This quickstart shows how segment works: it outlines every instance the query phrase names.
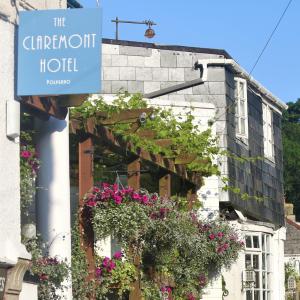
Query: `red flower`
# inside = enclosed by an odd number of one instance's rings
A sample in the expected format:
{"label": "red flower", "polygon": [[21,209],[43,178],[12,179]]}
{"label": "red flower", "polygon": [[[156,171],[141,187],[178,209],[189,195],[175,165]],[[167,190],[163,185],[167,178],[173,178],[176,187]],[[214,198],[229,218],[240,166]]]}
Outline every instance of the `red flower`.
{"label": "red flower", "polygon": [[39,275],[39,279],[42,281],[44,281],[48,280],[49,276],[48,275],[43,273],[44,274],[41,274]]}
{"label": "red flower", "polygon": [[190,292],[187,296],[187,300],[196,300],[196,297],[191,293]]}
{"label": "red flower", "polygon": [[21,151],[21,156],[22,158],[26,158],[26,159],[31,157],[31,152],[27,150],[23,150],[25,151]]}
{"label": "red flower", "polygon": [[214,240],[215,239],[215,235],[211,233],[210,235],[209,233],[209,238],[210,240]]}
{"label": "red flower", "polygon": [[217,234],[218,238],[222,239],[221,238],[225,235],[224,234],[223,232],[218,232]]}
{"label": "red flower", "polygon": [[118,195],[114,195],[113,197],[116,204],[118,205],[122,203],[122,197]]}

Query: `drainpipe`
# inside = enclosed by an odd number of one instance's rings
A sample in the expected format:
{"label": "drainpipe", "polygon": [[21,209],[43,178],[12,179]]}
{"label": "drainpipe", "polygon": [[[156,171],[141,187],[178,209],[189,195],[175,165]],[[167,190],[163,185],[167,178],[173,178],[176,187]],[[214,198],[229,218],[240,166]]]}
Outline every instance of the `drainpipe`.
{"label": "drainpipe", "polygon": [[273,103],[283,110],[287,110],[288,106],[275,96],[268,90],[264,87],[257,81],[246,71],[238,64],[233,59],[219,58],[214,58],[212,59],[202,59],[198,60],[195,66],[195,67],[199,67],[203,68],[203,72],[202,79],[203,81],[207,81],[207,67],[210,66],[226,66],[230,67],[233,71],[235,73],[241,77],[247,80],[247,82],[259,92],[260,96],[268,99]]}

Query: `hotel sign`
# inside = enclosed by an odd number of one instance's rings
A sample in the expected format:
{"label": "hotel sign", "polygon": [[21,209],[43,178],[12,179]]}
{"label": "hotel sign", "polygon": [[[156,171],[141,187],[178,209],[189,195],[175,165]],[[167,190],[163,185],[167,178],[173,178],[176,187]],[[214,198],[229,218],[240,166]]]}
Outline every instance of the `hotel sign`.
{"label": "hotel sign", "polygon": [[101,81],[101,10],[98,8],[94,9],[41,10],[20,12],[20,18],[18,40],[18,75],[17,92],[18,96],[33,95],[49,95],[78,94],[99,93]]}

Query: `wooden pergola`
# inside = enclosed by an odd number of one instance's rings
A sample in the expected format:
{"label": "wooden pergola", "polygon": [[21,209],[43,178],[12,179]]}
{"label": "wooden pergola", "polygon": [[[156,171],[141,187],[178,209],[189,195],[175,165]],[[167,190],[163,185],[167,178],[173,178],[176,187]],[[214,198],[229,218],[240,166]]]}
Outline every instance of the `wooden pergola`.
{"label": "wooden pergola", "polygon": [[[141,188],[141,165],[144,161],[159,170],[157,177],[160,195],[166,197],[171,197],[171,178],[177,177],[185,188],[184,193],[191,204],[196,200],[196,192],[202,183],[202,178],[199,174],[187,172],[186,164],[192,161],[195,157],[189,155],[171,158],[167,158],[162,155],[151,153],[142,149],[135,150],[131,142],[126,142],[119,136],[114,135],[109,126],[118,123],[130,123],[132,132],[137,132],[140,126],[139,121],[139,117],[141,113],[145,113],[149,116],[151,109],[135,109],[122,112],[108,116],[106,113],[100,113],[94,117],[84,119],[79,116],[72,117],[70,121],[70,132],[79,138],[78,148],[79,206],[81,213],[79,217],[79,230],[81,238],[81,244],[85,252],[89,267],[89,276],[88,281],[94,279],[95,270],[94,253],[94,237],[92,225],[86,221],[88,217],[84,209],[84,197],[94,184],[93,165],[95,146],[100,145],[105,148],[126,158],[128,185],[137,190]],[[134,285],[134,290],[130,293],[129,300],[141,300],[141,294],[139,280]],[[153,133],[140,130],[141,137],[149,138],[154,138]],[[161,146],[170,144],[170,140],[154,140]]]}

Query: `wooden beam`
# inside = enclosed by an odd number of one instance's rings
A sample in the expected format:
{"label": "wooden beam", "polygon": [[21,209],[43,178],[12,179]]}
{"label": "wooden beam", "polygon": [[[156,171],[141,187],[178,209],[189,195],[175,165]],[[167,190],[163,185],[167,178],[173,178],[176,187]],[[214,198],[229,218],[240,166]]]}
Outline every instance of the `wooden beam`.
{"label": "wooden beam", "polygon": [[[87,192],[91,189],[94,183],[93,174],[93,145],[92,138],[88,137],[79,143],[79,225],[80,243],[86,254],[86,258],[88,263],[88,276],[87,281],[91,281],[95,279],[95,272],[94,249],[94,235],[90,217],[91,211],[84,206],[84,197]],[[89,299],[95,299],[95,295],[89,295]]]}
{"label": "wooden beam", "polygon": [[45,113],[43,114],[54,117],[58,119],[64,120],[67,116],[68,110],[66,107],[60,107],[58,104],[58,97],[50,96],[46,97],[32,96],[24,96],[20,102],[23,106],[27,107],[32,110],[33,114],[34,112],[35,111]]}
{"label": "wooden beam", "polygon": [[161,197],[165,197],[167,198],[171,196],[171,174],[163,174],[159,179],[159,194]]}
{"label": "wooden beam", "polygon": [[175,165],[174,159],[168,159],[161,155],[151,153],[142,149],[134,150],[133,143],[124,141],[121,137],[116,137],[111,130],[101,125],[96,126],[94,118],[90,118],[85,121],[85,123],[81,120],[79,125],[76,119],[73,127],[73,120],[71,120],[71,129],[74,133],[78,133],[92,135],[97,139],[97,143],[101,144],[105,146],[112,151],[126,157],[138,158],[138,157],[151,163],[163,169],[167,172],[173,173],[185,180],[189,181],[195,185],[199,186],[202,182],[201,177],[188,174],[188,173],[184,165],[179,164]]}
{"label": "wooden beam", "polygon": [[137,109],[123,110],[119,112],[110,114],[101,112],[95,115],[99,118],[97,118],[97,122],[98,124],[107,125],[113,125],[117,123],[133,123],[139,120],[139,116],[143,113],[146,113],[147,117],[153,112],[153,108],[146,108],[142,109]]}

